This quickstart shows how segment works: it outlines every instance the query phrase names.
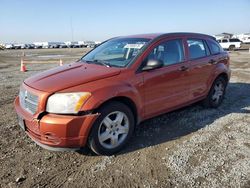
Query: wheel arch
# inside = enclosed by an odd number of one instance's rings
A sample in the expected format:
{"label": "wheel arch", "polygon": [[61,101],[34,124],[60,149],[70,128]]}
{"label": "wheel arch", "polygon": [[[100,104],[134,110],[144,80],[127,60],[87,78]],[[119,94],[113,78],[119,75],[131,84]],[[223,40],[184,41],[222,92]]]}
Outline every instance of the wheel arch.
{"label": "wheel arch", "polygon": [[137,107],[136,108],[136,104],[131,98],[124,96],[116,96],[114,97],[109,99],[101,103],[98,107],[94,109],[93,113],[97,113],[100,108],[108,104],[109,103],[115,102],[114,101],[123,103],[124,104],[130,108],[134,116],[134,119],[137,125],[138,123],[139,125],[140,119]]}
{"label": "wheel arch", "polygon": [[223,72],[219,74],[218,74],[213,81],[214,84],[214,81],[220,77],[223,77],[221,78],[225,79],[227,85],[229,81],[229,77],[227,73]]}
{"label": "wheel arch", "polygon": [[222,77],[224,79],[225,79],[227,85],[228,83],[230,78],[230,74],[224,71],[220,71],[220,72],[215,73],[213,76],[210,80],[208,84],[208,88],[206,92],[206,96],[207,96],[213,84],[217,78]]}
{"label": "wheel arch", "polygon": [[218,78],[219,77],[223,77],[228,83],[229,79],[229,76],[224,72],[222,73],[221,73],[216,77]]}
{"label": "wheel arch", "polygon": [[234,50],[236,47],[236,45],[234,44],[230,44],[228,48],[230,50]]}

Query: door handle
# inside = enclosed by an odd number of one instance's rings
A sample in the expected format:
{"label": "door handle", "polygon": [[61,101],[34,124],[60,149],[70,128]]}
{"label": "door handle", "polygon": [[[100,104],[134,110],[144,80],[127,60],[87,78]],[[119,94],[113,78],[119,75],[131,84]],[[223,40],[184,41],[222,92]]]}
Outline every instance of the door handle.
{"label": "door handle", "polygon": [[178,69],[181,71],[185,71],[188,70],[188,67],[186,66],[182,66]]}
{"label": "door handle", "polygon": [[211,59],[211,61],[210,59],[208,63],[211,64],[216,64],[217,62],[213,59]]}

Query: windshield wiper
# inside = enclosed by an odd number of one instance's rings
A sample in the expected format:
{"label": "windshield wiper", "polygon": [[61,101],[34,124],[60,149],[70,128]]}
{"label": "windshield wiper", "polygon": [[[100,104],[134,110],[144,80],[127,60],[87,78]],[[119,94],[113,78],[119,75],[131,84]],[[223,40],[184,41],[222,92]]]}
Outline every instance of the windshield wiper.
{"label": "windshield wiper", "polygon": [[111,67],[111,66],[108,62],[101,60],[96,60],[98,59],[90,61],[85,61],[88,63],[92,63],[106,66],[107,67]]}

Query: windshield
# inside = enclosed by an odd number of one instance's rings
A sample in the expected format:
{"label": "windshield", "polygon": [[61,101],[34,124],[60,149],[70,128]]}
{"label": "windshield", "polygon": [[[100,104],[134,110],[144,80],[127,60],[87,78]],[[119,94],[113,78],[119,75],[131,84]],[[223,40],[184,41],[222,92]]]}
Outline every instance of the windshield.
{"label": "windshield", "polygon": [[88,63],[100,64],[100,65],[119,67],[124,67],[129,64],[134,57],[139,53],[142,48],[149,40],[150,39],[140,38],[121,38],[119,39],[112,39],[104,43],[97,47],[92,51],[82,58],[82,60]]}

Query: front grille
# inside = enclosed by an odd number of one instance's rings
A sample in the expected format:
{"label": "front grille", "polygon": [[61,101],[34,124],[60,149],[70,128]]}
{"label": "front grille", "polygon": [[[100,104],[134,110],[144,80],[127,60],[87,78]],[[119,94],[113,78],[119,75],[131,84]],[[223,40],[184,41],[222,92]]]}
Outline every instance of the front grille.
{"label": "front grille", "polygon": [[22,88],[21,87],[19,94],[19,99],[21,107],[24,108],[24,109],[32,114],[35,114],[36,110],[37,112],[38,102],[38,96],[33,94],[26,90]]}

